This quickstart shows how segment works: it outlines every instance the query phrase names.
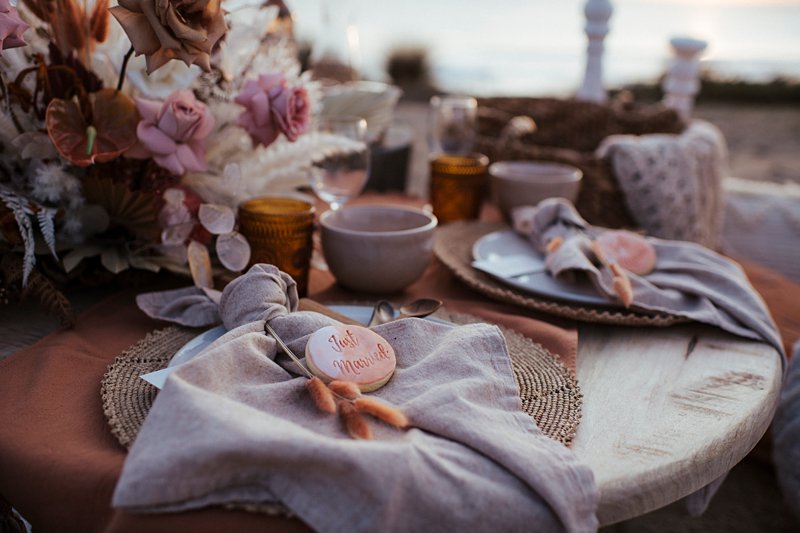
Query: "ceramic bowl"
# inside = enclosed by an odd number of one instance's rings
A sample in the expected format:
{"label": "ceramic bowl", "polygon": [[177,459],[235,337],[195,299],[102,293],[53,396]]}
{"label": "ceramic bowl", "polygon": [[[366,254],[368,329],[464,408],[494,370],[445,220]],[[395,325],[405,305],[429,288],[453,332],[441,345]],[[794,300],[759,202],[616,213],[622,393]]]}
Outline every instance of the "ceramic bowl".
{"label": "ceramic bowl", "polygon": [[421,277],[432,257],[434,231],[438,223],[435,216],[417,209],[391,206],[353,206],[334,211],[327,211],[320,216],[320,227],[322,249],[330,270],[339,283],[346,288],[362,292],[385,293],[400,291]]}
{"label": "ceramic bowl", "polygon": [[363,117],[367,121],[368,127],[367,137],[370,144],[382,142],[384,136],[392,121],[394,110],[403,91],[396,86],[380,82],[364,81],[359,81],[329,86],[324,88],[320,115],[327,118],[347,115]]}
{"label": "ceramic bowl", "polygon": [[539,161],[502,161],[490,165],[489,170],[491,187],[494,200],[504,215],[508,218],[514,208],[522,206],[534,206],[546,198],[561,197],[575,203],[579,192],[582,178],[582,170],[565,164]]}

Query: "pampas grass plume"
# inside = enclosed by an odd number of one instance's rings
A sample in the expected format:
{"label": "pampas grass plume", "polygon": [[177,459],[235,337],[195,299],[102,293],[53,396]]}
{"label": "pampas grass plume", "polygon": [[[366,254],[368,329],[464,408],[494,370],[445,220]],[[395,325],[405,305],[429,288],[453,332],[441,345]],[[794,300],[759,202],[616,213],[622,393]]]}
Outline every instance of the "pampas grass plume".
{"label": "pampas grass plume", "polygon": [[354,401],[355,409],[359,412],[368,414],[388,424],[397,428],[405,428],[409,425],[409,421],[405,414],[395,408],[374,399],[365,397],[361,397]]}
{"label": "pampas grass plume", "polygon": [[321,411],[332,414],[336,412],[336,403],[332,391],[318,377],[314,377],[307,380],[306,387],[310,394],[314,403]]}

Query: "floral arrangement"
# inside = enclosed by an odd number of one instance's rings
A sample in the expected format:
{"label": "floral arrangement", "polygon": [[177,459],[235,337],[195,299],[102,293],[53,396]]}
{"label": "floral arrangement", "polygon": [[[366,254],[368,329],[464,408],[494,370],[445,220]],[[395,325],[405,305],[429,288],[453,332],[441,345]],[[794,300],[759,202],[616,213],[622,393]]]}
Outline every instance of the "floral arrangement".
{"label": "floral arrangement", "polygon": [[235,208],[243,199],[307,183],[310,164],[331,149],[333,140],[307,132],[320,96],[319,86],[301,71],[292,39],[270,31],[279,10],[244,0],[228,10],[222,0],[121,0],[113,7],[105,0],[21,0],[15,8],[8,0],[0,1],[0,300],[35,294],[67,317],[70,305],[58,290],[75,280],[92,281],[134,270],[157,271],[164,268],[193,274],[196,285],[209,286],[213,268],[241,271],[249,262],[250,248],[245,238],[236,231]]}

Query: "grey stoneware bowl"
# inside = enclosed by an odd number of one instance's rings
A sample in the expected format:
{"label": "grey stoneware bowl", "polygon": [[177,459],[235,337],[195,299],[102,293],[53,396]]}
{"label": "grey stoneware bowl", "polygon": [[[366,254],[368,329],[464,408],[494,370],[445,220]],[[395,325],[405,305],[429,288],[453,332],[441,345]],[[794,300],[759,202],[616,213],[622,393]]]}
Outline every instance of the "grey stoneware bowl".
{"label": "grey stoneware bowl", "polygon": [[337,211],[327,211],[320,216],[320,227],[322,250],[331,273],[342,286],[356,291],[375,293],[388,293],[401,291],[421,277],[432,257],[434,231],[438,223],[434,215],[415,208],[377,205],[346,207]]}

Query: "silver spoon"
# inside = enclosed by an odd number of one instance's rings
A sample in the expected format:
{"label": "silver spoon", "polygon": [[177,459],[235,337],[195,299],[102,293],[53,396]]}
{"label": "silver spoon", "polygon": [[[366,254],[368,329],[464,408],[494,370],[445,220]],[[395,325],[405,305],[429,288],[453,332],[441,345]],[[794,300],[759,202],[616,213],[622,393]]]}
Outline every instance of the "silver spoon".
{"label": "silver spoon", "polygon": [[433,313],[443,305],[442,301],[435,299],[425,298],[421,298],[404,305],[399,308],[399,315],[395,318],[395,310],[393,306],[390,302],[383,300],[378,301],[375,305],[372,316],[368,324],[369,327],[386,323],[393,320],[397,320],[405,318],[423,318]]}

